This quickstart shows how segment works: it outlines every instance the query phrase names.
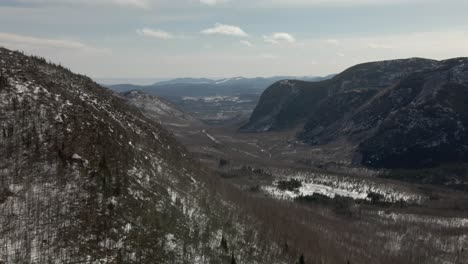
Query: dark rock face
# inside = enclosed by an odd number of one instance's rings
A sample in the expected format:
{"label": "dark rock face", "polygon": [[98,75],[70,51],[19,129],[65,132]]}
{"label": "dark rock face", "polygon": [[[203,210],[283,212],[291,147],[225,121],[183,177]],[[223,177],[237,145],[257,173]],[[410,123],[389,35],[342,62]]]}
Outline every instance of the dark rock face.
{"label": "dark rock face", "polygon": [[[468,58],[459,58],[440,62],[421,59],[397,60],[362,64],[349,69],[330,80],[317,83],[304,83],[293,93],[290,88],[278,83],[266,91],[250,120],[242,130],[252,132],[263,130],[274,130],[290,128],[304,123],[304,129],[297,137],[308,144],[326,144],[345,137],[356,146],[356,161],[370,167],[399,168],[413,168],[434,166],[446,162],[467,161],[468,143],[466,134],[468,107],[464,99],[468,94]],[[270,90],[277,92],[273,95]]]}
{"label": "dark rock face", "polygon": [[[398,167],[411,168],[435,166],[445,162],[455,162],[468,161],[468,135],[466,129],[468,125],[468,104],[464,101],[468,94],[468,59],[462,59],[443,62],[438,70],[415,74],[401,81],[399,85],[395,86],[382,96],[380,100],[370,103],[366,116],[375,116],[378,112],[378,125],[375,133],[361,142],[358,149],[362,156],[362,163],[372,167]],[[356,120],[355,124],[365,124],[362,113]],[[392,105],[381,111],[373,111],[379,105]]]}
{"label": "dark rock face", "polygon": [[322,85],[316,85],[314,83],[292,80],[286,80],[274,84],[263,93],[257,106],[252,115],[248,124],[240,129],[244,132],[258,132],[290,128],[295,126],[306,118],[308,113],[307,109],[314,105],[327,96],[327,92]]}
{"label": "dark rock face", "polygon": [[311,144],[322,144],[327,143],[335,139],[339,136],[339,132],[342,125],[343,121],[351,115],[352,111],[356,109],[375,95],[377,91],[374,89],[357,89],[345,92],[342,92],[324,99],[318,104],[316,108],[309,117],[304,127],[304,131],[300,134],[300,138]]}
{"label": "dark rock face", "polygon": [[[256,132],[286,129],[294,127],[307,121],[310,116],[316,114],[321,115],[324,108],[327,108],[327,104],[334,106],[331,102],[325,102],[331,96],[338,95],[342,93],[352,92],[361,93],[364,97],[368,97],[370,92],[377,93],[378,91],[395,83],[404,76],[414,72],[434,67],[435,61],[422,59],[409,59],[405,60],[386,61],[362,64],[352,67],[331,79],[320,82],[305,82],[289,80],[275,83],[262,94],[260,101],[247,124],[240,130],[244,132]],[[340,105],[341,112],[349,110],[346,105]],[[346,94],[341,96],[346,98]]]}

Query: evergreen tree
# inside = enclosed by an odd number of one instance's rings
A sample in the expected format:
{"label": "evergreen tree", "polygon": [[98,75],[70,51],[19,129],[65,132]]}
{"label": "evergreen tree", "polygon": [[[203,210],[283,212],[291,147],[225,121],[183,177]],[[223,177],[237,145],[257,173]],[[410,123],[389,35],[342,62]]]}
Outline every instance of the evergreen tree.
{"label": "evergreen tree", "polygon": [[234,256],[234,254],[232,254],[231,257],[231,264],[236,264],[236,260]]}
{"label": "evergreen tree", "polygon": [[0,90],[6,88],[8,84],[8,79],[4,76],[2,72],[0,72]]}
{"label": "evergreen tree", "polygon": [[221,239],[220,247],[225,251],[223,252],[228,252],[228,246],[227,241],[224,236],[224,234]]}
{"label": "evergreen tree", "polygon": [[289,251],[289,246],[287,242],[287,240],[284,244],[283,248],[283,252],[286,253],[290,252]]}
{"label": "evergreen tree", "polygon": [[302,253],[299,259],[299,262],[297,263],[301,264],[305,264],[305,259],[303,254]]}

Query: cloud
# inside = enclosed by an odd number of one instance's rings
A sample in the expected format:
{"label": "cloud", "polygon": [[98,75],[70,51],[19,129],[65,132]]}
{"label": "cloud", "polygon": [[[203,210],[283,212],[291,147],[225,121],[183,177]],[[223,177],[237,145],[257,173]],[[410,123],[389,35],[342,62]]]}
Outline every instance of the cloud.
{"label": "cloud", "polygon": [[279,33],[273,33],[272,35],[266,36],[264,34],[263,38],[265,42],[273,44],[288,43],[295,43],[296,41],[296,40],[292,35],[288,33],[281,32]]}
{"label": "cloud", "polygon": [[336,39],[326,39],[328,40],[324,40],[329,44],[332,45],[337,46],[339,45],[339,41]]}
{"label": "cloud", "polygon": [[253,47],[254,45],[249,41],[245,40],[241,40],[240,43],[245,46],[249,47]]}
{"label": "cloud", "polygon": [[77,41],[61,39],[56,39],[40,38],[28,36],[6,33],[0,33],[0,44],[5,46],[15,48],[19,48],[19,47],[28,49],[33,48],[35,49],[41,47],[59,49],[84,51],[89,52],[109,53],[109,50],[99,49],[95,48],[81,42]]}
{"label": "cloud", "polygon": [[227,2],[227,0],[200,0],[200,3],[213,6],[219,4]]}
{"label": "cloud", "polygon": [[394,47],[387,45],[375,43],[369,43],[368,46],[369,48],[376,49],[391,49]]}
{"label": "cloud", "polygon": [[257,4],[261,6],[282,7],[292,7],[315,6],[352,6],[375,5],[392,5],[401,4],[422,3],[440,1],[438,0],[260,0]]}
{"label": "cloud", "polygon": [[213,49],[214,47],[214,45],[210,43],[205,43],[204,45],[203,43],[203,48],[206,49]]}
{"label": "cloud", "polygon": [[112,5],[126,7],[130,7],[141,8],[145,9],[150,8],[152,2],[157,2],[153,0],[16,0],[16,2],[24,4],[45,5],[83,5],[87,6],[106,5]]}
{"label": "cloud", "polygon": [[240,37],[247,37],[248,35],[247,33],[243,31],[240,27],[222,24],[217,22],[213,28],[209,28],[201,31],[201,33],[208,35],[216,35],[214,34]]}
{"label": "cloud", "polygon": [[[141,8],[149,8],[150,6],[150,2],[147,0],[102,0],[103,3],[108,2],[111,4],[113,4],[123,6],[131,6]],[[95,2],[97,2],[96,0]]]}
{"label": "cloud", "polygon": [[340,52],[338,52],[335,54],[339,57],[345,57],[345,54]]}
{"label": "cloud", "polygon": [[267,59],[278,59],[278,56],[273,54],[265,53],[266,54],[262,54],[261,53],[260,58]]}
{"label": "cloud", "polygon": [[[156,5],[169,7],[184,8],[189,4],[201,4],[211,6],[215,6],[221,4],[228,3],[232,6],[244,6],[266,8],[296,8],[322,6],[348,6],[391,5],[409,4],[416,3],[440,2],[442,0],[253,0],[238,0],[234,1],[228,0],[6,0],[7,3],[14,3],[32,5],[77,5],[92,6],[109,5],[125,7],[131,7],[143,9],[149,9]],[[5,0],[0,1],[0,6],[2,5]]]}
{"label": "cloud", "polygon": [[155,30],[148,28],[142,28],[144,29],[139,29],[137,30],[137,34],[141,36],[156,38],[160,39],[165,40],[173,39],[174,37],[172,34],[161,30]]}

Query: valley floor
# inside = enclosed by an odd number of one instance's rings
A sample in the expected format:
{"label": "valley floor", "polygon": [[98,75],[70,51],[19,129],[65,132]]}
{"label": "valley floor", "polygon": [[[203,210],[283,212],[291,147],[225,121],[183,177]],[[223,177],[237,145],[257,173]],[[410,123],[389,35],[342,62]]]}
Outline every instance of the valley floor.
{"label": "valley floor", "polygon": [[339,144],[323,146],[308,146],[294,140],[295,131],[252,134],[237,133],[236,129],[240,124],[230,124],[212,126],[204,125],[184,127],[167,126],[185,146],[204,164],[219,172],[225,180],[237,186],[251,196],[281,201],[284,206],[296,208],[299,215],[291,215],[283,221],[294,223],[300,222],[306,229],[303,234],[314,234],[319,238],[325,238],[344,250],[352,263],[464,263],[468,256],[468,192],[458,191],[441,186],[403,182],[382,177],[387,172],[367,169],[352,164],[352,146],[343,140]]}

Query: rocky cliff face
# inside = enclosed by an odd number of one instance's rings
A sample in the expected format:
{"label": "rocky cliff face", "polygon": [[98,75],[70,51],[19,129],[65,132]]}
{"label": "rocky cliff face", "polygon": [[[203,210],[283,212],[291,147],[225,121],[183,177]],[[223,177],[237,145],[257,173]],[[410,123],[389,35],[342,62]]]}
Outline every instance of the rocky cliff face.
{"label": "rocky cliff face", "polygon": [[[336,95],[341,98],[348,96],[352,93],[366,97],[375,94],[380,90],[390,85],[394,84],[403,77],[415,72],[434,67],[437,62],[429,60],[415,58],[415,59],[388,61],[362,64],[352,67],[331,79],[319,82],[306,82],[291,80],[281,81],[276,83],[267,89],[262,95],[259,103],[252,115],[249,121],[241,130],[245,132],[255,132],[286,129],[304,124],[312,114],[322,115],[330,104],[329,100],[341,100],[329,98]],[[340,105],[338,111],[348,111],[347,105]],[[353,107],[354,103],[352,101],[349,107]],[[355,100],[365,100],[363,99],[352,99]]]}
{"label": "rocky cliff face", "polygon": [[465,134],[466,120],[466,104],[460,99],[467,94],[467,73],[466,58],[438,61],[414,59],[378,62],[358,65],[347,70],[330,80],[317,83],[304,83],[293,93],[290,87],[278,83],[268,89],[264,94],[249,122],[242,130],[256,133],[261,130],[272,130],[285,129],[304,124],[304,130],[298,135],[299,139],[310,144],[326,144],[341,138],[345,138],[356,146],[356,162],[369,166],[390,168],[401,167],[424,167],[437,165],[444,162],[454,162],[466,160],[467,147]]}
{"label": "rocky cliff face", "polygon": [[330,81],[315,83],[293,80],[284,80],[274,84],[263,93],[257,106],[252,114],[248,123],[241,128],[241,132],[262,132],[292,128],[305,121],[310,109],[314,107],[318,102],[327,96],[328,92],[324,87]]}
{"label": "rocky cliff face", "polygon": [[468,161],[468,105],[465,99],[468,95],[468,59],[454,59],[441,62],[439,67],[435,70],[417,73],[403,79],[396,85],[387,89],[370,101],[351,117],[343,127],[343,133],[353,135],[361,132],[363,128],[373,127],[373,131],[359,145],[358,150],[362,157],[361,162],[371,167],[423,167],[434,166],[444,163]]}
{"label": "rocky cliff face", "polygon": [[[157,123],[148,118],[122,98],[96,84],[87,77],[74,74],[60,66],[49,64],[43,59],[27,56],[0,47],[0,263],[220,263],[231,259],[231,254],[249,263],[272,263],[270,245],[259,247],[246,246],[256,242],[254,226],[239,220],[236,207],[223,199],[215,188],[216,180],[191,160],[183,148]],[[218,249],[223,236],[231,250]],[[239,228],[254,236],[240,235]]]}

